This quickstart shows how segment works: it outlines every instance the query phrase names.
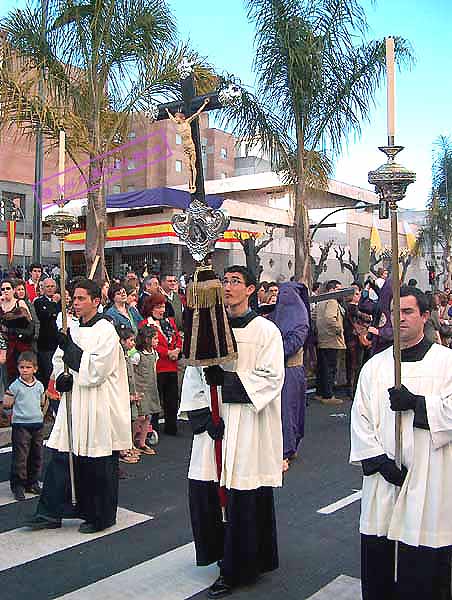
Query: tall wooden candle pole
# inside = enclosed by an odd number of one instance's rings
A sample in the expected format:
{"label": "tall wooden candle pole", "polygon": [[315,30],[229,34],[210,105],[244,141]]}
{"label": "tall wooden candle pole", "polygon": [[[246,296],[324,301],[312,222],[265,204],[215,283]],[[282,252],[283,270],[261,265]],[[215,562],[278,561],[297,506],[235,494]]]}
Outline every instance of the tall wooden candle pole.
{"label": "tall wooden candle pole", "polygon": [[[65,259],[64,240],[71,232],[77,224],[77,218],[70,214],[64,211],[60,208],[60,210],[54,214],[47,217],[45,221],[51,228],[53,233],[58,239],[60,243],[60,285],[62,312],[62,331],[67,334],[67,312],[65,290],[65,272],[66,274]],[[73,455],[72,412],[72,392],[65,392],[66,412],[68,439],[68,449],[69,469],[71,488],[71,500],[74,507],[77,503],[75,487],[75,481]],[[65,132],[61,129],[59,139],[59,171],[58,175],[59,197],[57,204],[61,207],[64,205],[65,156]],[[64,368],[65,374],[69,372],[68,366],[65,363]]]}
{"label": "tall wooden candle pole", "polygon": [[[374,171],[368,173],[368,182],[374,185],[380,200],[388,203],[391,215],[392,282],[393,302],[393,315],[392,319],[393,329],[394,385],[397,389],[401,387],[401,358],[400,335],[400,290],[398,229],[397,212],[397,203],[404,198],[409,184],[414,182],[416,178],[415,173],[408,170],[395,162],[395,157],[404,147],[395,145],[395,84],[394,61],[394,38],[388,37],[386,41],[387,91],[387,126],[388,146],[378,147],[387,157],[387,162]],[[396,464],[400,469],[402,461],[401,412],[397,412],[395,416],[395,458]],[[395,545],[394,579],[397,583],[398,551],[398,541]]]}

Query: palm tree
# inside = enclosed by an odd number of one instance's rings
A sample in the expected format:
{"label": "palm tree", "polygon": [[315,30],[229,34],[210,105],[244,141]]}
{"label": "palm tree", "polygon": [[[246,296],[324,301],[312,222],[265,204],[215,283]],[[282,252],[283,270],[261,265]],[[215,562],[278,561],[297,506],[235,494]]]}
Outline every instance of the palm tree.
{"label": "palm tree", "polygon": [[[40,124],[46,137],[56,143],[61,128],[65,128],[67,152],[79,170],[88,190],[86,257],[88,271],[98,255],[100,259],[96,279],[104,276],[104,250],[107,220],[104,178],[107,161],[103,155],[126,141],[130,123],[157,101],[181,97],[177,66],[183,57],[197,61],[197,56],[184,45],[178,45],[174,20],[164,0],[48,0],[48,18],[44,31],[41,8],[30,5],[22,10],[14,10],[1,22],[0,27],[6,34],[6,41],[2,46],[2,59],[0,69],[0,129],[15,124],[21,133],[34,137],[36,125]],[[195,70],[202,87],[207,85],[208,73],[203,65],[198,64]],[[41,72],[44,78],[45,98],[39,93],[38,82]]]}
{"label": "palm tree", "polygon": [[445,276],[445,285],[450,288],[452,284],[452,158],[452,140],[446,136],[440,136],[435,143],[435,149],[432,167],[432,191],[427,205],[428,211],[426,223],[420,230],[419,245],[432,256],[434,266],[437,262],[436,256],[438,251],[442,254],[440,258]]}
{"label": "palm tree", "polygon": [[[273,168],[285,174],[287,181],[294,186],[295,204],[294,221],[295,261],[295,276],[309,281],[310,259],[310,242],[307,203],[309,190],[313,188],[325,189],[332,171],[333,159],[339,154],[343,141],[352,132],[359,134],[362,121],[368,118],[376,90],[385,72],[385,40],[365,41],[366,21],[364,12],[356,0],[246,0],[248,17],[255,26],[255,51],[256,95],[259,99],[260,111],[256,106],[251,112],[245,107],[230,107],[226,118],[235,120],[234,133],[259,143],[270,155]],[[408,63],[412,58],[407,44],[402,38],[396,38],[396,56]]]}

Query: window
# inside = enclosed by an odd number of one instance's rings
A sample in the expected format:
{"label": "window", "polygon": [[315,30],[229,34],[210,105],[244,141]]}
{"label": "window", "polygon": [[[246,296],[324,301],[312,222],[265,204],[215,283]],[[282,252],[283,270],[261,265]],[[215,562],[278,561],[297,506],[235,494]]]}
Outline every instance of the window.
{"label": "window", "polygon": [[121,193],[121,186],[119,185],[114,185],[113,188],[113,194],[117,194]]}
{"label": "window", "polygon": [[182,172],[182,161],[180,160],[176,160],[175,163],[175,169],[178,173]]}
{"label": "window", "polygon": [[121,159],[117,158],[114,161],[114,168],[117,169],[121,169]]}
{"label": "window", "polygon": [[136,168],[135,161],[129,158],[127,166],[128,170],[134,170]]}
{"label": "window", "polygon": [[181,145],[182,143],[182,138],[180,134],[176,133],[176,143],[177,145]]}
{"label": "window", "polygon": [[130,192],[134,192],[135,190],[135,186],[133,185],[131,185],[127,187],[127,191]]}
{"label": "window", "polygon": [[131,139],[135,139],[136,137],[136,132],[134,131],[130,131],[128,135],[128,138]]}
{"label": "window", "polygon": [[223,159],[227,159],[228,154],[227,153],[227,149],[223,147],[220,150],[220,157]]}

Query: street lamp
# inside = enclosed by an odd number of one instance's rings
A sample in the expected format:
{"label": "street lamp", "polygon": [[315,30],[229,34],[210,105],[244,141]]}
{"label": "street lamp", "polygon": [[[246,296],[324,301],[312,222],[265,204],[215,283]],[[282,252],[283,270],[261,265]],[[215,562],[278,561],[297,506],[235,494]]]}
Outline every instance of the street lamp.
{"label": "street lamp", "polygon": [[373,204],[362,202],[352,206],[344,206],[337,208],[325,216],[316,224],[311,226],[312,228],[312,232],[310,237],[312,242],[315,235],[318,230],[327,219],[331,216],[341,211],[346,210],[360,210],[365,212],[372,211],[376,208]]}

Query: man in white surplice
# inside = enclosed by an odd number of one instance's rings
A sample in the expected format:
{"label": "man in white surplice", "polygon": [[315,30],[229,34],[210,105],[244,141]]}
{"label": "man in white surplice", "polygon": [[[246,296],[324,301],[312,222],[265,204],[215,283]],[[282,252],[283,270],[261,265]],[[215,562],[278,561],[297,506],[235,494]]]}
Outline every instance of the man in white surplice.
{"label": "man in white surplice", "polygon": [[[43,489],[36,514],[27,524],[33,530],[61,527],[61,518],[79,517],[85,520],[79,527],[80,533],[95,533],[115,524],[118,498],[118,467],[119,451],[131,447],[130,402],[125,358],[114,325],[97,312],[101,294],[99,286],[91,280],[78,281],[73,294],[73,307],[79,323],[71,323],[70,334],[58,333],[59,345],[53,360],[56,379],[55,387],[63,395],[53,429],[47,445],[51,450],[51,459],[47,468]],[[68,441],[65,393],[72,392],[72,432],[77,506],[72,508],[69,495]],[[69,366],[69,374],[63,373],[65,363]]]}
{"label": "man in white surplice", "polygon": [[[232,363],[206,369],[187,367],[183,383],[180,413],[188,415],[194,434],[193,446],[189,470],[189,490],[190,510],[198,565],[204,565],[219,561],[220,576],[208,591],[209,598],[219,598],[230,593],[234,586],[254,582],[260,573],[276,569],[278,565],[273,489],[282,485],[282,455],[281,391],[284,379],[284,358],[281,334],[274,324],[249,309],[248,301],[255,289],[255,281],[244,267],[234,266],[227,269],[223,281],[225,300],[230,324],[238,345],[238,359]],[[227,524],[222,523],[218,492],[214,444],[214,439],[223,439],[221,484],[227,488]],[[215,426],[212,420],[209,384],[221,385],[220,404],[221,425]]]}
{"label": "man in white surplice", "polygon": [[[402,353],[402,389],[394,389],[393,347],[389,348],[369,360],[362,369],[351,415],[351,462],[362,464],[364,474],[360,525],[361,539],[361,565],[363,600],[427,600],[450,600],[450,554],[452,542],[452,350],[426,340],[422,329],[429,315],[427,298],[420,290],[403,285],[401,289],[400,332]],[[395,411],[402,411],[402,470],[395,466]],[[394,584],[394,540],[399,540],[398,583]]]}

